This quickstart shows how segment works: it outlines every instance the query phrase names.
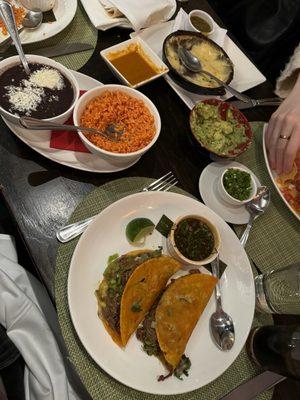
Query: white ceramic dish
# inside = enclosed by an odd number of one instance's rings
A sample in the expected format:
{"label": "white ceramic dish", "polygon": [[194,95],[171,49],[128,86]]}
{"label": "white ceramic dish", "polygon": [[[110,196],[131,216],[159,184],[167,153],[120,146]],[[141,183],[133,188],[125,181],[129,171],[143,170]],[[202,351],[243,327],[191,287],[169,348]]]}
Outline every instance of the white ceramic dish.
{"label": "white ceramic dish", "polygon": [[205,21],[207,22],[210,27],[211,28],[209,32],[205,33],[204,34],[209,37],[214,34],[215,28],[215,24],[213,19],[209,14],[204,11],[200,10],[193,10],[189,13],[187,21],[186,22],[185,29],[189,31],[193,31],[203,33],[194,26],[191,21],[191,17],[196,16],[201,18]]}
{"label": "white ceramic dish", "polygon": [[78,101],[74,109],[73,117],[75,125],[81,125],[80,120],[83,112],[87,104],[94,98],[102,95],[105,91],[116,92],[122,92],[132,97],[143,101],[145,105],[153,116],[156,131],[154,137],[148,145],[137,151],[129,153],[115,153],[104,150],[98,147],[88,140],[82,132],[79,132],[79,136],[84,144],[91,152],[108,161],[115,166],[122,166],[136,161],[154,145],[159,136],[161,128],[161,120],[157,109],[150,99],[140,92],[134,89],[120,85],[111,85],[113,84],[97,87],[85,93]]}
{"label": "white ceramic dish", "polygon": [[[4,119],[5,123],[16,136],[35,151],[41,155],[54,162],[79,170],[97,173],[111,173],[120,171],[126,169],[135,164],[138,160],[118,168],[105,160],[91,153],[86,153],[64,150],[50,148],[51,131],[31,131],[17,126]],[[78,83],[81,90],[88,90],[103,84],[102,83],[90,77],[76,71],[72,71]]]}
{"label": "white ceramic dish", "polygon": [[[61,114],[54,117],[45,119],[47,121],[56,123],[61,124],[65,123],[71,116],[76,103],[79,97],[79,86],[72,72],[61,64],[49,58],[44,57],[35,55],[25,55],[29,63],[33,63],[42,64],[55,68],[63,74],[68,80],[71,84],[74,92],[74,96],[72,104],[65,112]],[[0,75],[5,71],[14,66],[20,64],[19,56],[14,56],[5,59],[0,62]],[[0,113],[2,117],[9,121],[13,124],[19,126],[19,117],[15,116],[4,109],[0,105]]]}
{"label": "white ceramic dish", "polygon": [[[239,225],[248,223],[250,215],[244,206],[240,206],[232,205],[224,201],[219,194],[218,184],[221,174],[228,168],[242,168],[248,172],[252,172],[247,167],[237,162],[226,161],[211,162],[202,172],[199,181],[199,191],[203,201],[206,205],[214,211],[227,222]],[[253,173],[254,180],[258,188],[261,185],[257,177]]]}
{"label": "white ceramic dish", "polygon": [[275,187],[278,193],[286,205],[289,209],[300,222],[300,217],[296,212],[290,205],[280,190],[276,183],[276,179],[277,175],[276,171],[272,170],[269,164],[268,157],[265,140],[267,125],[267,124],[264,125],[263,134],[263,149],[264,157],[266,165],[268,172],[273,184]]}
{"label": "white ceramic dish", "polygon": [[234,168],[237,170],[243,171],[248,173],[250,174],[251,182],[251,192],[248,198],[247,199],[242,201],[235,198],[230,195],[226,190],[224,186],[224,177],[229,168],[228,168],[223,171],[223,172],[219,179],[218,185],[219,193],[222,199],[226,202],[232,205],[239,206],[239,207],[250,201],[254,196],[257,192],[257,186],[254,178],[252,172],[247,171],[243,168]]}
{"label": "white ceramic dish", "polygon": [[38,9],[44,12],[51,10],[54,7],[56,0],[19,0],[19,3],[24,7],[27,9],[31,10]]}
{"label": "white ceramic dish", "polygon": [[[214,212],[198,201],[182,195],[168,192],[149,192],[131,195],[114,203],[99,214],[81,237],[73,254],[68,277],[68,300],[71,317],[77,333],[84,347],[97,364],[113,377],[128,386],[144,392],[166,395],[184,393],[194,390],[208,384],[222,374],[235,360],[244,345],[250,330],[254,313],[255,299],[254,281],[249,260],[232,229]],[[189,375],[181,381],[173,376],[163,382],[158,382],[157,377],[166,371],[157,358],[148,356],[142,351],[140,342],[133,335],[124,350],[120,349],[112,340],[99,320],[97,314],[97,302],[94,293],[100,282],[109,256],[117,252],[123,254],[134,249],[126,240],[125,229],[129,221],[138,217],[146,217],[157,223],[164,213],[174,221],[181,215],[186,215],[187,209],[192,214],[201,215],[211,221],[220,232],[221,242],[220,257],[228,266],[221,279],[223,308],[232,316],[235,323],[236,341],[231,351],[223,352],[218,349],[211,338],[209,330],[209,319],[216,306],[213,295],[199,321],[188,343],[185,354],[191,358],[192,365]],[[146,247],[151,249],[161,245],[166,253],[166,239],[156,231],[146,239]],[[206,272],[205,268],[201,267],[201,271]]]}
{"label": "white ceramic dish", "polygon": [[[226,35],[224,42],[223,48],[234,64],[234,77],[231,83],[232,87],[241,92],[243,92],[264,82],[266,79],[263,75],[231,39]],[[162,45],[165,39],[173,30],[174,20],[168,22],[162,23],[143,30],[137,35],[146,42],[159,57],[162,57]],[[183,89],[179,86],[166,74],[165,78],[168,83],[188,107],[191,109],[200,101],[209,97],[194,94]],[[233,96],[228,93],[224,96],[220,97],[221,100],[225,100]],[[133,33],[129,36],[136,37],[137,33]]]}
{"label": "white ceramic dish", "polygon": [[[169,69],[157,55],[142,39],[138,38],[133,38],[110,47],[101,51],[100,53],[102,57],[117,78],[126,85],[133,88],[137,88],[158,78],[168,73]],[[131,84],[111,62],[109,59],[110,54],[125,50],[129,45],[135,45],[140,46],[144,53],[161,72],[146,80],[140,82],[134,85]]]}
{"label": "white ceramic dish", "polygon": [[[220,248],[221,244],[221,240],[219,232],[215,225],[214,225],[207,219],[202,216],[196,215],[184,215],[186,216],[181,216],[174,221],[174,224],[167,239],[167,249],[170,255],[176,259],[180,262],[185,265],[200,266],[208,264],[212,262],[216,258]],[[200,261],[193,261],[185,257],[177,248],[174,235],[177,227],[179,223],[183,220],[188,218],[197,219],[206,224],[210,229],[213,234],[214,238],[214,248],[211,254],[206,258]]]}
{"label": "white ceramic dish", "polygon": [[[76,13],[77,7],[77,0],[56,0],[53,9],[53,11],[56,21],[47,23],[43,23],[38,29],[32,30],[24,30],[20,35],[21,40],[23,44],[27,44],[34,43],[45,40],[49,38],[54,36],[59,33],[69,25],[73,19]],[[3,35],[1,30],[0,35],[0,43],[6,39],[9,35]],[[13,3],[18,3],[17,1],[13,1]]]}

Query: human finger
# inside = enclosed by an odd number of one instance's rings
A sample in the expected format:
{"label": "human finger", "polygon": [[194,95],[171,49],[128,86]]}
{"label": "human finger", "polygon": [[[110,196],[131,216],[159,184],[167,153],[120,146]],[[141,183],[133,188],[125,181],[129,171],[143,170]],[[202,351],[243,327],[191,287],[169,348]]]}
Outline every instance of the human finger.
{"label": "human finger", "polygon": [[294,162],[296,157],[297,152],[300,147],[300,127],[295,127],[292,133],[285,149],[283,161],[283,172],[287,173],[291,171]]}
{"label": "human finger", "polygon": [[276,169],[276,157],[278,140],[281,132],[282,132],[283,122],[283,118],[281,115],[276,117],[273,130],[271,134],[268,148],[270,165],[272,169]]}
{"label": "human finger", "polygon": [[275,157],[275,169],[277,173],[277,174],[281,174],[283,170],[283,161],[284,155],[288,142],[288,140],[281,138],[279,138],[277,143]]}

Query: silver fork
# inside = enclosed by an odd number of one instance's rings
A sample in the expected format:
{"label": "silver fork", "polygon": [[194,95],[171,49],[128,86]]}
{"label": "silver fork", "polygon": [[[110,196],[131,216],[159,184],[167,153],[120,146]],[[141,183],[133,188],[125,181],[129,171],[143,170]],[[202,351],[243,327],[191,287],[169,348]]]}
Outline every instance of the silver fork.
{"label": "silver fork", "polygon": [[[56,236],[59,241],[63,243],[69,242],[71,240],[83,233],[91,222],[95,219],[96,215],[83,220],[76,222],[72,224],[65,226],[56,232]],[[152,183],[145,187],[140,190],[140,192],[159,191],[168,191],[178,183],[178,181],[171,171],[166,174]]]}

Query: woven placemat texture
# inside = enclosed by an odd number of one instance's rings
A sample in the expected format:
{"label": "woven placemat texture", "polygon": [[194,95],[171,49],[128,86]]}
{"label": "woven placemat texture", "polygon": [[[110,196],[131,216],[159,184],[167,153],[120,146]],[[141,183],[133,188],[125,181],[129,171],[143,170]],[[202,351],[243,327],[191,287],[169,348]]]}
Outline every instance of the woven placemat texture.
{"label": "woven placemat texture", "polygon": [[[165,399],[165,396],[151,395],[139,392],[122,385],[109,376],[92,360],[83,347],[72,324],[69,313],[67,295],[67,278],[72,255],[76,246],[78,238],[68,243],[61,245],[58,252],[55,277],[55,295],[59,321],[61,329],[69,354],[70,359],[74,366],[84,385],[94,400],[140,400]],[[154,181],[148,178],[123,178],[111,182],[98,188],[85,197],[75,210],[68,222],[72,223],[98,213],[112,203],[121,198],[139,191],[143,187]],[[206,386],[198,390],[182,395],[166,397],[171,400],[217,400],[237,386],[260,372],[251,362],[244,349],[229,369],[220,377]],[[257,315],[252,326],[272,324],[271,316]],[[268,391],[257,398],[261,400],[269,400],[272,396],[272,391]],[[180,189],[176,188],[172,191],[193,197]]]}
{"label": "woven placemat texture", "polygon": [[[264,158],[262,140],[264,122],[254,122],[252,124],[254,135],[254,142],[251,148],[235,160],[245,165],[255,173],[262,185],[268,186],[271,191],[271,203],[266,212],[255,221],[246,246],[246,251],[254,263],[259,267],[262,272],[282,267],[300,261],[300,223],[287,207],[277,192],[268,173]],[[236,233],[240,236],[245,226],[235,226]]]}
{"label": "woven placemat texture", "polygon": [[68,44],[77,42],[80,43],[88,43],[92,45],[94,49],[76,53],[57,57],[53,57],[54,60],[61,63],[69,69],[78,70],[90,59],[96,47],[98,35],[98,31],[91,23],[80,2],[78,2],[77,12],[71,23],[61,32],[53,37],[37,43],[26,45],[25,50],[26,52],[34,54],[34,49],[42,48],[59,44]]}

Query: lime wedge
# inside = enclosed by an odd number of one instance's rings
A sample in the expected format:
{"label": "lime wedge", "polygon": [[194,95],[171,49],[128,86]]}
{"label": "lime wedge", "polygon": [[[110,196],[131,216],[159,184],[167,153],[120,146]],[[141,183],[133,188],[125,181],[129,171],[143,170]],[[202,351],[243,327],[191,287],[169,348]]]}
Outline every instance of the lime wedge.
{"label": "lime wedge", "polygon": [[136,218],[129,222],[127,226],[126,227],[126,236],[128,241],[133,244],[143,244],[145,241],[146,236],[150,235],[153,231],[155,226],[153,222],[147,218]]}

